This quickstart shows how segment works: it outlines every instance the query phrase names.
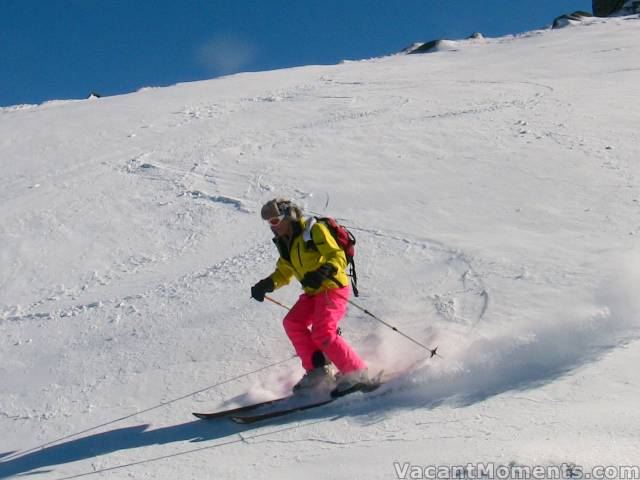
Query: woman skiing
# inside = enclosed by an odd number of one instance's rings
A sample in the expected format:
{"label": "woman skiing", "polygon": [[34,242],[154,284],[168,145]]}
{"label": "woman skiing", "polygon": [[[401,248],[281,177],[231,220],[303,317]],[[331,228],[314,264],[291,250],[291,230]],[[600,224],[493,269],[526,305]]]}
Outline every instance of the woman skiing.
{"label": "woman skiing", "polygon": [[[338,333],[338,323],[346,313],[350,289],[346,272],[347,260],[344,252],[326,226],[312,218],[304,219],[300,208],[287,199],[277,198],[268,202],[262,207],[261,216],[268,224],[274,234],[274,241],[280,255],[274,272],[251,287],[251,296],[258,301],[263,302],[266,294],[289,283],[294,276],[300,282],[304,291],[284,319],[284,328],[298,355],[306,372],[302,378],[293,388],[294,392],[310,389],[326,388],[332,384],[331,396],[336,397],[369,387],[371,383],[365,363]],[[327,359],[338,369],[338,374],[334,377]]]}

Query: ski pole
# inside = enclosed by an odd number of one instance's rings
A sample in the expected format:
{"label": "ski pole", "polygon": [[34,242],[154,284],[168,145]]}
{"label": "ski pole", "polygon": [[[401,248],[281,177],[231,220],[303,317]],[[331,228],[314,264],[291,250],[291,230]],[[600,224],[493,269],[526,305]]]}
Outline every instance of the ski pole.
{"label": "ski pole", "polygon": [[265,299],[270,301],[275,304],[280,306],[288,310],[292,310],[290,309],[292,308],[276,300],[269,296],[265,295]]}
{"label": "ski pole", "polygon": [[359,305],[353,301],[347,298],[348,303],[355,307],[364,313],[370,316],[376,320],[407,339],[429,352],[430,354],[429,359],[437,355],[438,345],[434,348],[430,348],[406,334],[401,331],[396,327],[388,323],[381,319],[365,308]]}

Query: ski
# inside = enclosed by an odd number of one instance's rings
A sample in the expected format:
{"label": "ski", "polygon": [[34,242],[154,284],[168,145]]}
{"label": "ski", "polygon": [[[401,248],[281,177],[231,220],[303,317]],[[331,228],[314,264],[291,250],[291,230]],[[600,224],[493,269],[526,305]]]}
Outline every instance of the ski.
{"label": "ski", "polygon": [[226,417],[236,423],[243,424],[249,424],[279,417],[296,413],[323,406],[333,402],[347,395],[358,392],[367,393],[371,392],[377,389],[383,384],[382,377],[383,372],[380,372],[369,385],[360,385],[344,392],[338,396],[334,396],[298,405],[270,410],[264,413],[252,414],[231,414]]}
{"label": "ski", "polygon": [[279,409],[260,414],[252,415],[231,415],[227,417],[234,422],[240,424],[249,424],[283,416],[323,406],[333,402],[338,398],[329,398],[323,400],[287,408]]}
{"label": "ski", "polygon": [[225,417],[231,415],[241,414],[264,407],[276,405],[291,400],[295,395],[287,395],[287,396],[270,400],[247,405],[221,411],[201,413],[202,412],[192,412],[193,415],[199,419],[208,420]]}
{"label": "ski", "polygon": [[[214,412],[191,412],[195,417],[200,419],[207,420],[226,418],[230,419],[236,423],[247,424],[291,414],[323,406],[337,400],[340,396],[334,398],[327,396],[323,398],[314,400],[297,394],[291,394],[276,399]],[[390,380],[412,369],[415,365],[408,369],[389,374],[380,371],[374,378],[371,385],[366,386],[362,385],[342,393],[343,396],[360,391],[366,393],[373,391]],[[265,412],[255,412],[264,408],[269,409]]]}

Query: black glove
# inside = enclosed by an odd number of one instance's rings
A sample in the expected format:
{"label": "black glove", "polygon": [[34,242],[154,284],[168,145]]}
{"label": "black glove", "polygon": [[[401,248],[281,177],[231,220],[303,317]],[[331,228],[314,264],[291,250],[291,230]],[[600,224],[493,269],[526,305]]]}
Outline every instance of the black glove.
{"label": "black glove", "polygon": [[320,288],[325,279],[330,278],[338,271],[333,265],[329,264],[324,264],[317,269],[317,270],[306,273],[302,279],[301,284],[305,287],[309,288],[316,289]]}
{"label": "black glove", "polygon": [[266,293],[273,292],[275,288],[274,283],[270,276],[266,278],[261,280],[257,283],[251,288],[251,297],[260,302],[264,301]]}

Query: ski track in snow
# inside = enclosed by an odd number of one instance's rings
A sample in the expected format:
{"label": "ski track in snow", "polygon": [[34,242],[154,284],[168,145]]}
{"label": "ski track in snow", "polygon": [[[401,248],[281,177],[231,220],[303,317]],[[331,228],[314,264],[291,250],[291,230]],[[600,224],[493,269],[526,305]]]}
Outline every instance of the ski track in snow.
{"label": "ski track in snow", "polygon": [[[434,264],[441,263],[440,277],[417,289],[427,292],[430,314],[422,315],[433,318],[426,330],[427,340],[436,330],[449,329],[463,335],[474,331],[488,309],[490,296],[481,279],[471,266],[468,257],[463,253],[432,240],[418,241],[399,235],[390,235],[371,229],[358,229],[369,235],[373,235],[378,244],[382,238],[391,244],[385,248],[390,252],[397,251],[397,243],[404,244],[407,249],[415,248],[440,251],[441,258],[428,258]],[[345,122],[357,121],[359,126],[372,126],[370,120],[377,117],[381,123],[388,122],[389,115],[415,103],[413,97],[391,96],[386,99],[387,107],[370,110],[360,110],[357,105],[362,99],[357,92],[369,86],[363,82],[344,82],[325,78],[315,86],[306,85],[289,90],[265,94],[226,106],[211,105],[189,106],[177,113],[189,121],[207,121],[226,115],[250,111],[253,103],[274,102],[293,102],[321,98],[347,106],[355,102],[357,110],[344,112],[331,108],[324,119],[293,126],[287,129],[267,132],[271,135],[299,130],[307,131],[321,128],[342,129]],[[145,181],[161,182],[178,198],[182,197],[224,206],[230,206],[243,213],[251,213],[259,201],[249,200],[250,207],[243,199],[228,195],[208,192],[217,190],[224,181],[206,165],[195,162],[190,169],[170,165],[173,159],[187,158],[179,152],[149,152],[137,156],[126,163],[122,172],[134,175]],[[183,286],[191,287],[195,279],[203,277],[201,273],[194,272],[175,281],[163,284],[141,293],[133,293],[114,298],[104,298],[49,311],[32,311],[39,305],[50,303],[52,298],[35,302],[23,312],[20,306],[6,308],[0,317],[6,321],[54,320],[90,313],[98,309],[114,311],[127,305],[130,312],[137,312],[135,305],[137,300],[149,301],[167,294],[180,297]],[[472,81],[457,82],[470,87],[514,89],[514,99],[485,103],[472,108],[416,115],[401,113],[400,117],[405,125],[468,115],[475,116],[494,113],[504,109],[528,110],[536,108],[546,95],[554,92],[553,86],[532,82]],[[246,274],[256,267],[247,263],[255,254],[255,250],[249,250],[238,257],[234,257],[206,270],[206,277],[214,277],[218,271],[224,276],[232,275],[241,263]],[[237,145],[239,141],[245,145],[260,144],[250,139],[255,135],[265,136],[263,131],[256,131],[221,139],[208,151],[201,145],[203,159],[210,158],[215,151]],[[70,296],[75,297],[87,287],[67,288]],[[406,93],[423,85],[417,82],[403,86]],[[111,282],[109,273],[106,280],[95,285],[93,290],[100,290],[100,286]],[[530,130],[520,129],[519,135],[526,135]],[[248,179],[240,177],[238,182],[245,183]],[[123,273],[135,274],[138,268]],[[266,191],[277,190],[270,185]],[[244,155],[252,152],[243,148]],[[264,191],[265,187],[259,186],[258,191]],[[386,250],[378,245],[377,250]]]}

